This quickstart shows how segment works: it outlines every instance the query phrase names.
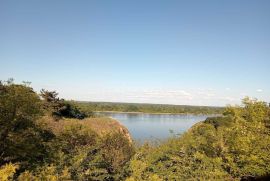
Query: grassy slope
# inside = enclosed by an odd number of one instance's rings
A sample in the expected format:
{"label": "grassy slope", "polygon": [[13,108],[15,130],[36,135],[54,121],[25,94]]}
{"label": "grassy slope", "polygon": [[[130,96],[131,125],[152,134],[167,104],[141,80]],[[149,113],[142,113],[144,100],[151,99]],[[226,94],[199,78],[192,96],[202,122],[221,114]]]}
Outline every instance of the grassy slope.
{"label": "grassy slope", "polygon": [[115,131],[120,132],[127,136],[127,137],[131,142],[131,137],[129,133],[127,128],[126,128],[122,125],[116,120],[109,118],[104,117],[100,118],[87,118],[83,120],[73,119],[63,119],[56,121],[51,117],[47,116],[45,116],[40,119],[42,123],[47,125],[55,134],[59,134],[66,126],[69,126],[73,124],[81,124],[81,125],[89,127],[101,136]]}

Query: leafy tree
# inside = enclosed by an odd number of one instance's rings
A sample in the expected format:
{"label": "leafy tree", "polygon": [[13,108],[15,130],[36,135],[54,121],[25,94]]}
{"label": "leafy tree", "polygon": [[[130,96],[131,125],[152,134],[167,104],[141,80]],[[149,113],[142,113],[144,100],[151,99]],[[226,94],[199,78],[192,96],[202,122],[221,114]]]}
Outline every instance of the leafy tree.
{"label": "leafy tree", "polygon": [[52,114],[52,117],[53,115],[55,119],[59,119],[62,117],[73,118],[82,119],[86,117],[86,114],[85,114],[81,112],[73,105],[72,105],[64,100],[65,99],[61,99],[58,97],[58,93],[55,91],[50,91],[42,89],[40,94],[43,100],[43,108],[48,112]]}
{"label": "leafy tree", "polygon": [[54,135],[48,130],[43,129],[36,120],[42,115],[41,106],[41,102],[38,95],[34,92],[32,88],[26,85],[15,84],[11,81],[6,82],[8,83],[2,84],[1,82],[0,95],[0,146],[0,165],[11,162],[22,162],[23,166],[19,167],[22,169],[26,166],[33,166],[41,162],[46,159],[49,153],[46,144]]}

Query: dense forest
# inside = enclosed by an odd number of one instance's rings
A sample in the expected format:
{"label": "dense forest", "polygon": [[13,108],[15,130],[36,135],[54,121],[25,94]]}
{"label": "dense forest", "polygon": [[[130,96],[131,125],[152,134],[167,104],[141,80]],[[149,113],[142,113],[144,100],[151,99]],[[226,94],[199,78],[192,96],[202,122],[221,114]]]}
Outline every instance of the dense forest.
{"label": "dense forest", "polygon": [[268,104],[261,101],[245,98],[240,106],[228,107],[224,109],[222,116],[209,118],[195,125],[188,131],[180,136],[176,136],[158,143],[149,142],[139,146],[129,139],[126,134],[112,127],[108,126],[111,130],[99,131],[108,120],[96,120],[95,124],[101,124],[94,129],[90,126],[93,118],[87,118],[87,113],[83,113],[82,108],[58,98],[57,93],[43,90],[38,94],[27,84],[16,84],[11,81],[0,82],[0,181],[12,180],[27,181],[57,181],[76,180],[80,181],[91,180],[116,180],[137,181],[148,180],[152,181],[171,180],[265,180],[270,173],[270,109]]}
{"label": "dense forest", "polygon": [[220,114],[224,111],[224,107],[220,107],[198,106],[176,105],[157,104],[153,104],[131,103],[120,103],[98,102],[90,102],[74,101],[70,101],[70,103],[75,105],[79,108],[85,112],[90,113],[93,111],[96,112],[101,111],[106,111],[127,112],[132,112],[153,113],[171,113],[180,114],[184,113],[184,114],[188,113],[193,114]]}

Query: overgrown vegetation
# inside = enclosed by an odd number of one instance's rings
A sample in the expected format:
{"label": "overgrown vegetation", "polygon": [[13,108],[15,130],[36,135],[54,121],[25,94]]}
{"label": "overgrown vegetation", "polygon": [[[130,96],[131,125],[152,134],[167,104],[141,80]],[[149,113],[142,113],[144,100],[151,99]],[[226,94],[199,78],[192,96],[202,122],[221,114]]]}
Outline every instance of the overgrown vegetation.
{"label": "overgrown vegetation", "polygon": [[220,114],[224,111],[224,107],[220,107],[198,106],[176,105],[153,104],[129,103],[115,103],[97,102],[93,102],[71,101],[69,102],[75,105],[79,108],[79,109],[89,113],[96,112],[101,111],[99,112],[106,111],[127,112],[133,112],[154,113],[168,113],[181,114],[181,113],[188,114],[186,113],[195,114]]}
{"label": "overgrown vegetation", "polygon": [[129,180],[220,180],[236,180],[245,179],[249,180],[269,175],[270,173],[270,147],[269,108],[265,102],[247,99],[243,99],[243,106],[239,107],[227,107],[224,113],[224,117],[209,118],[205,121],[194,126],[190,130],[180,137],[173,138],[162,144],[156,147],[147,144],[140,148],[131,161],[130,168],[132,172]]}
{"label": "overgrown vegetation", "polygon": [[128,137],[124,133],[116,129],[100,133],[92,129],[88,120],[62,119],[66,117],[74,117],[61,110],[67,110],[68,104],[56,97],[56,93],[51,94],[47,91],[42,91],[42,98],[34,92],[32,88],[27,85],[14,84],[11,80],[6,83],[0,83],[0,181],[11,180],[13,179],[21,181],[38,180],[104,180],[122,180],[126,177],[126,173],[122,169],[130,159],[134,152],[134,148]]}
{"label": "overgrown vegetation", "polygon": [[[93,127],[90,119],[78,120],[77,113],[81,113],[78,109],[76,114],[64,113],[60,110],[68,104],[64,100],[60,100],[55,92],[42,91],[41,96],[34,92],[32,88],[25,84],[20,85],[9,81],[5,83],[0,82],[0,180],[6,181],[11,180],[27,181],[76,180],[80,181],[89,180],[125,180],[130,181],[157,180],[249,180],[270,175],[270,108],[265,102],[245,98],[242,106],[229,107],[225,109],[222,117],[209,118],[203,122],[196,124],[183,135],[173,137],[157,145],[146,143],[135,150],[133,144],[124,133],[114,128],[110,125],[108,126],[112,131],[101,131],[99,126]],[[76,108],[72,105],[68,112],[73,112]],[[106,124],[97,119],[95,123]]]}

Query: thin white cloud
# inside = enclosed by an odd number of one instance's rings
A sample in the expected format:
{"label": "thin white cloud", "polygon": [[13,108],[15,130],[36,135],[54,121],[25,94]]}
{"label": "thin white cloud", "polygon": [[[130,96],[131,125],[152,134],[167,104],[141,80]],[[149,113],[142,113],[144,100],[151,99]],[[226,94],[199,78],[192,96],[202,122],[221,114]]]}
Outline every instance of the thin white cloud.
{"label": "thin white cloud", "polygon": [[212,89],[197,89],[199,90],[195,92],[196,95],[200,97],[203,97],[205,99],[214,97],[216,94],[214,90]]}
{"label": "thin white cloud", "polygon": [[192,94],[186,91],[182,90],[153,90],[149,91],[150,90],[146,91],[143,91],[143,93],[138,93],[143,95],[140,96],[144,97],[153,98],[183,98],[192,99]]}
{"label": "thin white cloud", "polygon": [[227,104],[238,104],[243,97],[238,94],[233,94],[230,92],[225,93],[227,94],[217,92],[216,90],[210,89],[190,89],[186,90],[182,89],[124,89],[116,89],[98,88],[100,89],[82,90],[78,90],[85,93],[78,94],[76,91],[70,89],[70,91],[65,90],[60,96],[69,99],[91,101],[116,102],[123,102],[146,103],[168,104],[187,105],[202,105],[223,106]]}
{"label": "thin white cloud", "polygon": [[255,91],[259,92],[263,92],[263,90],[262,89],[258,89]]}
{"label": "thin white cloud", "polygon": [[240,96],[248,96],[248,94],[244,92],[240,93]]}
{"label": "thin white cloud", "polygon": [[225,97],[221,97],[220,99],[227,101],[233,102],[238,101],[239,101],[239,99],[234,97],[227,96]]}

